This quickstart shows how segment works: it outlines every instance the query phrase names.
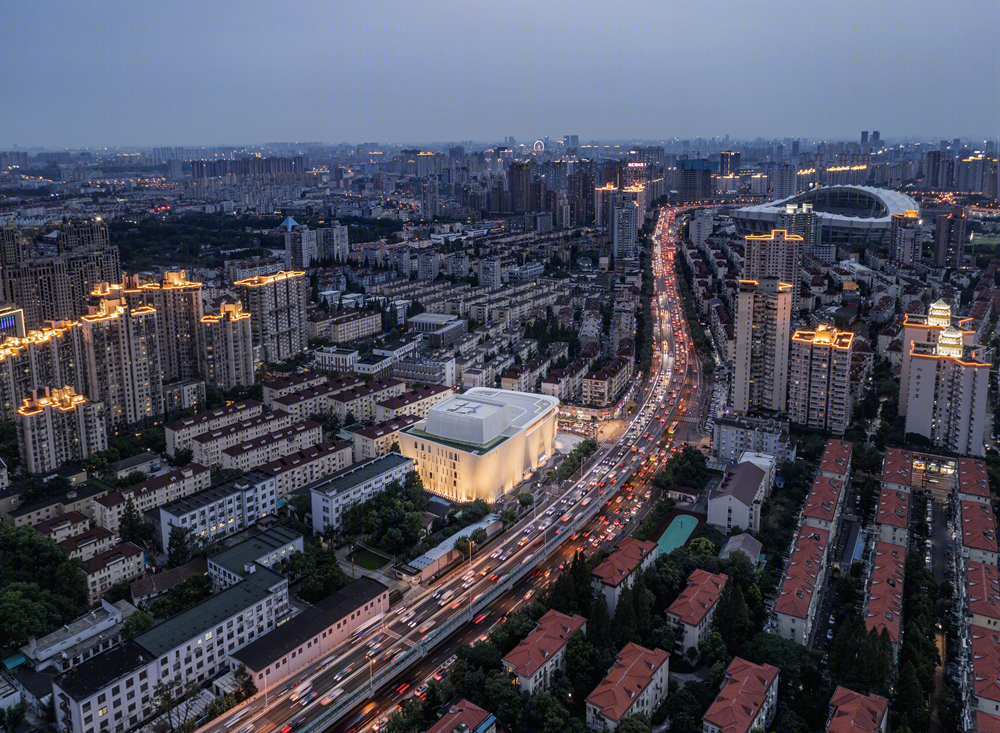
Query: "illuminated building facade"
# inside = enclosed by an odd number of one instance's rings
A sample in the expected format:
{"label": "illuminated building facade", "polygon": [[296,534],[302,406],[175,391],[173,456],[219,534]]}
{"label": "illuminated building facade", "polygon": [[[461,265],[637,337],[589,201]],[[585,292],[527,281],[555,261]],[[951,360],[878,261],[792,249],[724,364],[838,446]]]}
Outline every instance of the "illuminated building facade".
{"label": "illuminated building facade", "polygon": [[558,399],[545,395],[486,388],[474,388],[463,394],[451,397],[430,408],[425,419],[399,431],[398,438],[401,454],[414,460],[414,469],[418,471],[427,490],[452,500],[462,502],[480,499],[491,502],[518,485],[526,474],[547,461],[554,448]]}
{"label": "illuminated building facade", "polygon": [[936,342],[913,342],[908,353],[910,364],[907,387],[906,431],[922,435],[930,439],[936,447],[964,455],[982,456],[989,427],[987,408],[989,401],[989,376],[992,360],[988,356],[984,347],[965,345],[963,333],[950,325],[939,333]]}
{"label": "illuminated building facade", "polygon": [[920,228],[921,222],[918,211],[913,210],[901,215],[894,215],[892,219],[890,254],[890,258],[893,262],[912,266],[920,259],[921,251]]}
{"label": "illuminated building facade", "polygon": [[58,322],[36,331],[31,331],[23,338],[7,338],[0,346],[0,417],[5,420],[14,420],[16,412],[23,400],[31,396],[31,391],[54,385],[70,386],[79,394],[87,393],[86,364],[82,332],[79,324],[75,322]]}
{"label": "illuminated building facade", "polygon": [[254,344],[261,347],[261,359],[270,362],[281,362],[305,350],[308,338],[306,316],[307,291],[308,285],[304,271],[290,271],[238,281],[234,285],[245,308],[250,312]]}
{"label": "illuminated building facade", "polygon": [[207,315],[201,318],[199,324],[199,345],[198,354],[200,371],[208,386],[227,391],[239,386],[251,386],[254,382],[253,336],[250,313],[243,311],[241,302],[221,304],[219,315]]}
{"label": "illuminated building facade", "polygon": [[746,235],[745,243],[744,278],[750,280],[760,280],[764,278],[775,278],[791,285],[791,308],[793,313],[797,313],[801,307],[800,294],[800,272],[804,241],[803,237],[781,229],[776,229],[767,234],[761,235]]}
{"label": "illuminated building facade", "polygon": [[794,423],[842,435],[851,422],[853,405],[850,381],[854,333],[820,325],[815,331],[797,331],[791,338],[788,380],[788,412],[790,420]]}
{"label": "illuminated building facade", "polygon": [[99,304],[90,307],[91,313],[80,318],[85,353],[88,394],[92,400],[103,402],[108,429],[112,429],[161,419],[163,414],[162,375],[157,334],[157,311],[149,306],[130,307],[125,299],[120,296],[120,288],[103,283],[95,293]]}
{"label": "illuminated building facade", "polygon": [[971,322],[967,319],[960,319],[952,316],[951,306],[942,299],[931,304],[927,314],[904,314],[902,349],[903,356],[901,369],[899,414],[906,416],[908,409],[910,373],[912,361],[911,356],[912,348],[915,343],[936,343],[941,333],[949,327],[955,327],[962,335],[963,345],[968,346],[974,345],[976,338],[975,330],[971,330]]}
{"label": "illuminated building facade", "polygon": [[199,321],[203,315],[202,283],[187,281],[185,270],[164,272],[161,282],[141,284],[131,283],[134,287],[125,286],[124,295],[130,307],[150,306],[157,311],[158,340],[161,366],[164,381],[176,379],[190,379],[198,374],[197,342]]}
{"label": "illuminated building facade", "polygon": [[48,473],[71,461],[81,461],[96,451],[107,450],[108,444],[102,405],[76,393],[72,386],[59,389],[46,388],[41,393],[34,391],[17,410],[15,421],[22,467],[29,473]]}
{"label": "illuminated building facade", "polygon": [[788,358],[791,317],[792,284],[773,278],[765,278],[760,280],[740,280],[737,298],[736,340],[732,396],[732,407],[739,414],[760,410],[784,412],[787,400]]}

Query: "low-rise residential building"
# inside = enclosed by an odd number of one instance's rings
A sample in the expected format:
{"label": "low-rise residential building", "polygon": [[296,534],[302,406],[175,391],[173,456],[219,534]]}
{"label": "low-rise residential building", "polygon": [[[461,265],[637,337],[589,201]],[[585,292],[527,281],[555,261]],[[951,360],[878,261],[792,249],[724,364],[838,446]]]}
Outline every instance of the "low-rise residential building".
{"label": "low-rise residential building", "polygon": [[356,342],[378,334],[382,329],[382,314],[376,310],[369,310],[363,311],[347,309],[332,313],[318,313],[308,318],[309,337],[325,337],[335,344],[342,344]]}
{"label": "low-rise residential building", "polygon": [[177,451],[192,447],[192,441],[198,435],[244,420],[261,415],[263,406],[259,401],[247,399],[222,407],[200,413],[188,418],[182,418],[167,424],[165,428],[166,451],[169,456],[174,457]]}
{"label": "low-rise residential building", "polygon": [[389,587],[371,578],[361,577],[295,616],[292,622],[282,624],[230,654],[231,666],[243,664],[260,690],[285,678],[326,655],[351,638],[355,630],[387,613],[389,609]]}
{"label": "low-rise residential building", "polygon": [[426,339],[430,347],[439,348],[447,346],[461,339],[465,334],[467,325],[465,319],[459,316],[439,313],[423,313],[407,319],[407,324],[414,332],[419,333]]}
{"label": "low-rise residential building", "polygon": [[582,387],[582,398],[585,405],[600,407],[611,405],[621,396],[630,383],[633,371],[633,362],[631,358],[617,357],[603,369],[589,373],[583,378]]}
{"label": "low-rise residential building", "polygon": [[91,519],[80,512],[73,511],[57,515],[49,519],[32,525],[35,530],[58,543],[70,537],[81,534],[89,529],[91,525]]}
{"label": "low-rise residential building", "polygon": [[877,632],[886,631],[893,646],[894,654],[898,654],[901,638],[902,625],[903,593],[906,547],[878,541],[871,555],[867,594],[864,607],[866,628]]}
{"label": "low-rise residential building", "polygon": [[421,420],[416,415],[405,414],[391,419],[379,422],[373,425],[354,432],[354,461],[357,462],[382,456],[389,452],[396,446],[398,452],[398,434],[400,430]]}
{"label": "low-rise residential building", "polygon": [[829,532],[823,529],[805,526],[795,543],[778,594],[774,608],[776,624],[776,634],[806,646],[814,623],[822,584],[824,579],[828,546]]}
{"label": "low-rise residential building", "polygon": [[295,422],[286,412],[276,410],[267,415],[263,415],[232,424],[198,435],[192,440],[193,456],[194,462],[211,467],[221,465],[223,451],[229,448],[265,435],[285,429]]}
{"label": "low-rise residential building", "polygon": [[756,532],[760,531],[760,511],[766,496],[767,487],[766,474],[760,467],[750,462],[745,462],[732,466],[728,466],[723,481],[710,494],[708,500],[708,522],[728,534],[738,527]]}
{"label": "low-rise residential building", "polygon": [[797,449],[795,441],[790,438],[788,421],[768,418],[757,418],[727,413],[715,417],[715,425],[713,433],[713,451],[720,461],[727,462],[738,460],[744,451],[751,450],[775,456],[779,463],[795,460]]}
{"label": "low-rise residential building", "polygon": [[992,507],[988,504],[984,504],[980,502],[960,501],[957,521],[958,529],[962,542],[961,552],[963,557],[970,561],[985,563],[996,566],[998,561],[998,550],[995,520]]}
{"label": "low-rise residential building", "polygon": [[777,706],[779,668],[767,664],[757,665],[736,656],[727,668],[722,689],[702,718],[702,733],[748,733],[755,728],[765,730],[769,728],[775,714]]}
{"label": "low-rise residential building", "polygon": [[87,561],[111,548],[115,535],[106,528],[98,526],[89,529],[79,534],[68,537],[57,544],[66,551],[70,557],[79,559],[83,561]]}
{"label": "low-rise residential building", "polygon": [[448,711],[433,725],[427,729],[426,733],[485,733],[498,733],[497,720],[493,714],[464,699],[460,699],[449,707]]}
{"label": "low-rise residential building", "polygon": [[830,701],[830,710],[825,733],[886,733],[888,722],[888,699],[875,694],[863,695],[847,688],[838,685]]}
{"label": "low-rise residential building", "polygon": [[271,568],[289,557],[294,553],[303,551],[303,538],[301,534],[280,525],[276,525],[258,534],[215,554],[208,559],[207,570],[215,586],[224,589],[239,582],[255,571],[257,565],[267,568]]}
{"label": "low-rise residential building", "polygon": [[996,566],[968,560],[965,564],[966,576],[966,591],[965,598],[967,609],[966,617],[970,624],[995,631],[1000,628],[1000,580]]}
{"label": "low-rise residential building", "polygon": [[830,478],[846,481],[851,471],[852,465],[853,444],[851,442],[837,439],[832,439],[827,442],[818,467],[818,474]]}
{"label": "low-rise residential building", "polygon": [[[164,412],[169,416],[176,411],[189,410],[196,412],[203,409],[206,405],[206,380],[189,378],[163,385]],[[243,372],[238,383],[234,383],[226,389],[231,389],[241,384],[248,386],[253,385],[253,372],[251,367],[249,373]],[[247,349],[250,356],[248,362],[252,365],[252,349]]]}
{"label": "low-rise residential building", "polygon": [[[264,383],[262,393],[263,403],[266,408],[273,409],[275,399],[289,395],[299,391],[319,387],[329,383],[335,385],[343,380],[328,380],[327,376],[319,371],[305,371],[274,379]],[[353,386],[361,382],[357,379],[347,379],[351,383],[346,386]]]}
{"label": "low-rise residential building", "polygon": [[669,653],[659,649],[650,650],[631,642],[618,653],[616,663],[609,673],[586,699],[587,726],[595,730],[614,731],[621,719],[634,714],[643,714],[648,718],[655,712],[667,695],[669,678]]}
{"label": "low-rise residential building", "polygon": [[314,532],[321,533],[328,525],[340,529],[343,514],[351,507],[366,501],[394,481],[403,481],[413,467],[413,460],[396,453],[389,453],[380,457],[361,462],[305,487],[311,498],[311,509]]}
{"label": "low-rise residential building", "polygon": [[71,477],[71,486],[62,492],[31,503],[12,502],[11,508],[6,510],[5,519],[15,526],[31,526],[69,512],[79,512],[93,519],[95,497],[114,491],[112,486],[98,479],[86,479],[86,471],[80,473]]}
{"label": "low-rise residential building", "polygon": [[397,379],[401,379],[410,384],[430,384],[451,387],[457,386],[456,367],[456,362],[454,354],[433,354],[407,356],[392,363],[392,376]]}
{"label": "low-rise residential building", "polygon": [[980,712],[1000,716],[1000,638],[995,630],[972,625],[969,627],[971,637],[968,641],[971,648],[971,694],[975,709]]}
{"label": "low-rise residential building", "polygon": [[193,463],[159,476],[148,479],[142,483],[101,496],[94,498],[94,511],[96,523],[116,534],[119,532],[121,519],[130,501],[140,515],[160,505],[192,494],[208,487],[211,483],[211,471],[206,467]]}
{"label": "low-rise residential building", "polygon": [[436,385],[428,385],[415,388],[401,394],[376,403],[374,419],[379,422],[393,419],[403,415],[414,415],[421,419],[426,418],[428,410],[434,405],[453,395],[454,391],[450,386]]}
{"label": "low-rise residential building", "polygon": [[159,468],[161,460],[159,456],[153,453],[148,452],[144,452],[137,455],[113,463],[108,466],[109,470],[119,479],[124,479],[136,472],[147,475],[152,473]]}
{"label": "low-rise residential building", "polygon": [[880,540],[891,544],[906,546],[908,541],[910,502],[910,494],[883,486],[880,494],[875,521]]}
{"label": "low-rise residential building", "polygon": [[695,569],[688,578],[687,586],[667,610],[666,618],[675,631],[675,653],[684,654],[690,649],[697,649],[699,643],[706,639],[711,629],[715,608],[728,580],[726,574],[714,574],[701,569]]}
{"label": "low-rise residential building", "polygon": [[83,571],[86,577],[90,604],[97,603],[106,591],[118,582],[130,580],[144,573],[146,569],[145,555],[141,548],[130,542],[125,542],[96,555],[84,563]]}
{"label": "low-rise residential building", "polygon": [[259,568],[243,581],[94,657],[54,679],[52,686],[57,730],[61,733],[124,733],[155,713],[157,705],[156,687],[161,684],[202,683],[229,668],[229,654],[267,632],[288,612],[287,580],[265,568]]}
{"label": "low-rise residential building", "polygon": [[806,525],[835,532],[839,522],[841,511],[841,503],[844,485],[842,481],[818,474],[814,479],[803,509],[803,518]]}
{"label": "low-rise residential building", "polygon": [[377,381],[345,390],[334,395],[330,400],[331,410],[344,425],[348,422],[347,417],[351,414],[356,422],[363,422],[375,420],[375,405],[379,402],[402,394],[405,390],[405,383],[400,380],[389,379]]}
{"label": "low-rise residential building", "polygon": [[547,689],[553,675],[557,672],[566,673],[565,651],[570,637],[586,629],[586,619],[577,615],[569,616],[554,610],[549,610],[540,618],[534,631],[504,657],[502,661],[506,670],[516,681],[521,691],[530,694],[542,689]]}
{"label": "low-rise residential building", "polygon": [[354,373],[359,355],[357,350],[337,348],[332,346],[318,348],[314,352],[315,362],[318,369],[326,371],[333,371],[341,373]]}
{"label": "low-rise residential building", "polygon": [[349,443],[340,441],[335,443],[321,442],[261,465],[257,470],[264,474],[274,477],[279,498],[283,498],[298,489],[350,466],[353,461],[353,446]]}
{"label": "low-rise residential building", "polygon": [[970,501],[990,504],[991,496],[986,467],[982,460],[969,457],[958,457],[958,497],[960,501]]}
{"label": "low-rise residential building", "polygon": [[221,454],[221,464],[223,468],[246,471],[283,456],[316,444],[322,441],[322,426],[313,420],[304,420],[277,431],[251,439],[225,449]]}
{"label": "low-rise residential building", "polygon": [[170,531],[174,527],[181,527],[192,535],[201,537],[208,541],[235,533],[253,525],[260,519],[276,512],[278,499],[275,477],[256,471],[252,471],[245,475],[227,482],[215,485],[191,495],[159,506],[146,514],[153,526],[153,538],[163,551],[168,547]]}
{"label": "low-rise residential building", "polygon": [[138,610],[127,601],[121,600],[111,604],[102,599],[100,605],[75,620],[40,639],[31,636],[28,643],[19,650],[34,671],[62,672],[79,665],[92,657],[113,647],[121,641],[124,621]]}
{"label": "low-rise residential building", "polygon": [[610,617],[615,614],[621,592],[632,585],[637,571],[644,570],[655,562],[657,555],[657,543],[639,540],[628,537],[621,541],[610,555],[592,571],[592,584],[596,594],[605,599]]}
{"label": "low-rise residential building", "polygon": [[274,409],[287,413],[293,421],[299,421],[307,419],[312,415],[318,415],[330,412],[330,399],[337,391],[332,385],[324,384],[318,386],[306,388],[284,396],[273,398]]}

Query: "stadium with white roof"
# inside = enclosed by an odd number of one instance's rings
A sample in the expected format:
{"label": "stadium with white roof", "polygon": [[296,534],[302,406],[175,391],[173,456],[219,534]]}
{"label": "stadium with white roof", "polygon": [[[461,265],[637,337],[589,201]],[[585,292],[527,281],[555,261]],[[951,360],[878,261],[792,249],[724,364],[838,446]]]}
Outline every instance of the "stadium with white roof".
{"label": "stadium with white roof", "polygon": [[909,212],[919,210],[919,205],[909,196],[892,190],[865,186],[837,185],[817,188],[782,199],[732,211],[733,220],[741,234],[765,234],[776,228],[778,218],[788,205],[810,204],[820,223],[822,242],[846,243],[889,242],[893,216],[904,216]]}

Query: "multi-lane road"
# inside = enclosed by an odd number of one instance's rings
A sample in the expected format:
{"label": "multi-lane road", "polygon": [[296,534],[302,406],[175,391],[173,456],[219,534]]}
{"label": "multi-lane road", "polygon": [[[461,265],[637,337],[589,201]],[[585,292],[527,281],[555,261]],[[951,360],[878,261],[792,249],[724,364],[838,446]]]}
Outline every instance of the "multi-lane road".
{"label": "multi-lane road", "polygon": [[[417,587],[370,632],[289,679],[268,680],[261,693],[243,709],[212,721],[203,733],[242,733],[251,725],[254,733],[312,733],[316,731],[357,731],[371,729],[405,697],[415,693],[459,645],[472,642],[550,582],[554,573],[578,550],[593,551],[612,544],[651,508],[644,491],[657,466],[670,457],[672,428],[698,382],[697,365],[689,351],[691,341],[675,281],[673,227],[673,211],[662,210],[655,230],[653,261],[655,292],[653,303],[655,352],[650,377],[638,390],[637,406],[618,442],[601,446],[575,482],[554,493],[530,518],[521,520],[433,585]],[[305,705],[291,699],[290,689],[305,680],[312,683]]]}

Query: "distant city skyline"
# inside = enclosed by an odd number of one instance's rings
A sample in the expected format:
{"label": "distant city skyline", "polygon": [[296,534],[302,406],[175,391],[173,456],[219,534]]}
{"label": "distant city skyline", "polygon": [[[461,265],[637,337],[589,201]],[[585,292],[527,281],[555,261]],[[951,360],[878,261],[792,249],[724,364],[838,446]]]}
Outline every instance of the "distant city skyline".
{"label": "distant city skyline", "polygon": [[171,4],[13,0],[5,6],[5,18],[14,32],[5,47],[8,88],[5,125],[0,130],[0,148],[200,146],[211,140],[465,141],[570,134],[586,140],[688,138],[701,137],[855,139],[863,129],[881,129],[885,138],[997,138],[987,103],[1000,93],[988,44],[969,40],[993,37],[1000,26],[998,4],[931,1],[875,14],[870,2],[734,4],[719,6],[637,3],[611,12],[604,3],[545,4],[511,0],[507,3],[379,2],[345,5],[321,2],[209,4],[183,0]]}

